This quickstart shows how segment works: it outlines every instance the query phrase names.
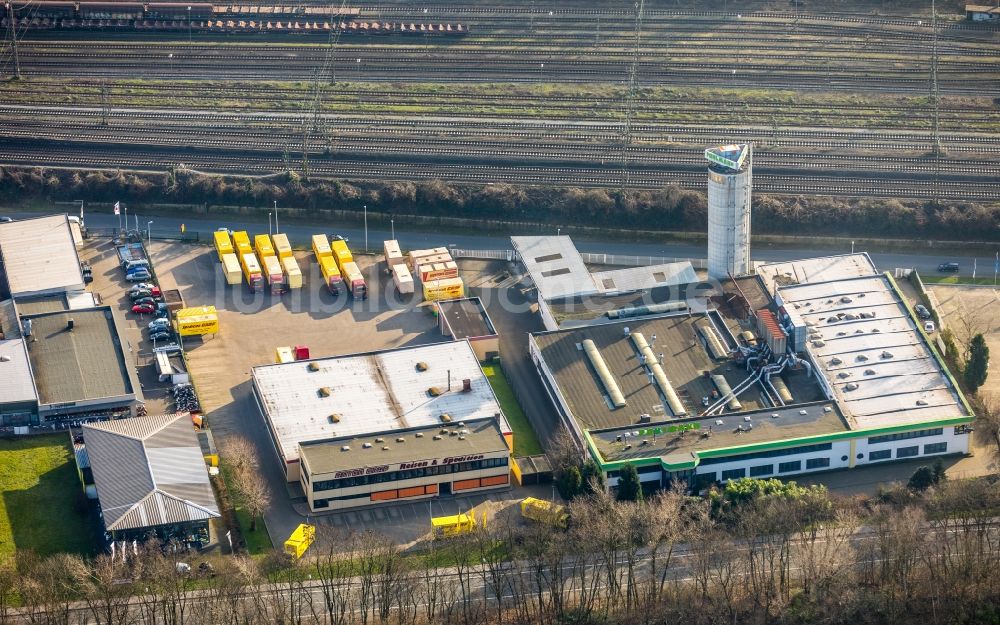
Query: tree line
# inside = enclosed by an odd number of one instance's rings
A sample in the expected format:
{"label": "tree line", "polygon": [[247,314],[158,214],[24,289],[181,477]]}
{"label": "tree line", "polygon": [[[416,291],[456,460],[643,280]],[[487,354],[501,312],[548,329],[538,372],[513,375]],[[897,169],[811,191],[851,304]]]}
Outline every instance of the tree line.
{"label": "tree line", "polygon": [[[585,224],[620,228],[704,231],[707,224],[706,193],[671,185],[661,189],[634,191],[626,195],[616,190],[501,184],[475,185],[450,184],[440,181],[360,181],[305,179],[292,172],[264,178],[212,175],[174,168],[164,173],[130,173],[122,171],[75,171],[39,168],[0,167],[0,201],[23,201],[27,199],[149,203],[184,203],[216,205],[269,206],[275,200],[286,207],[361,209],[417,214]],[[820,233],[991,240],[1000,239],[1000,203],[944,202],[814,196],[776,196],[757,194],[754,198],[754,228],[760,233]]]}
{"label": "tree line", "polygon": [[640,501],[617,501],[603,490],[576,497],[569,505],[572,519],[567,531],[501,514],[471,534],[435,542],[417,557],[376,532],[343,532],[321,524],[319,540],[300,562],[278,551],[256,560],[247,556],[211,557],[203,567],[186,555],[152,544],[90,559],[64,554],[41,558],[20,552],[16,561],[0,568],[0,623],[131,625],[258,624],[330,625],[523,624],[790,623],[862,624],[910,622],[952,624],[995,623],[1000,616],[1000,538],[994,518],[1000,502],[997,484],[991,481],[941,482],[922,490],[896,486],[870,498],[834,498],[823,488],[744,478],[702,497],[687,496],[680,488],[668,489]]}

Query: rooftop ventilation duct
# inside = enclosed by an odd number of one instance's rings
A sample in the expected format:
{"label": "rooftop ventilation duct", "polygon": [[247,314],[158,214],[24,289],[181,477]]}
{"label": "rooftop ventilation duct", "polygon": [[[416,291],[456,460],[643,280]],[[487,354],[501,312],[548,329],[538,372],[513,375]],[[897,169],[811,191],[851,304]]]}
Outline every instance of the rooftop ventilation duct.
{"label": "rooftop ventilation duct", "polygon": [[612,405],[616,408],[625,407],[627,403],[617,383],[614,379],[593,340],[587,339],[582,342],[584,351],[587,357],[610,398]]}

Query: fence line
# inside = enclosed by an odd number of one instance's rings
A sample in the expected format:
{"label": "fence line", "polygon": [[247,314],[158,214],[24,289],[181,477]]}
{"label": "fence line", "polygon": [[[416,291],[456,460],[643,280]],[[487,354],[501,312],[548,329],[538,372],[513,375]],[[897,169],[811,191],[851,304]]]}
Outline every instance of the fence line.
{"label": "fence line", "polygon": [[626,255],[611,254],[589,253],[582,252],[581,255],[585,263],[594,264],[628,266],[646,266],[684,262],[690,262],[695,269],[703,269],[707,268],[707,263],[706,259],[696,259],[650,256]]}
{"label": "fence line", "polygon": [[512,261],[514,257],[514,250],[471,250],[456,248],[451,248],[450,253],[453,258],[496,260]]}

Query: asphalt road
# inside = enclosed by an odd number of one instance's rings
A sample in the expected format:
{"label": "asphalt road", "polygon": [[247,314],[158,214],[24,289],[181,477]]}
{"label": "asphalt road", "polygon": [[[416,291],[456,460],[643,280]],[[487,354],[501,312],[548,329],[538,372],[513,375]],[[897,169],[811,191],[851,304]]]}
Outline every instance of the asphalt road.
{"label": "asphalt road", "polygon": [[[648,243],[617,240],[605,241],[573,237],[582,252],[698,259],[706,257],[706,245],[699,243]],[[401,226],[394,233],[403,249],[415,249],[445,245],[466,249],[510,249],[510,243],[507,236],[447,233],[424,230],[408,230]],[[871,257],[880,270],[891,270],[897,267],[915,268],[924,275],[937,274],[938,264],[955,260],[960,263],[960,276],[972,276],[975,257],[929,250],[928,253],[884,252],[871,252]],[[234,230],[245,229],[261,233],[266,226],[266,222],[231,217],[206,219],[153,216],[151,228],[153,237],[179,233],[182,222],[188,233],[195,232],[208,236],[218,227],[228,227]],[[785,261],[837,253],[837,249],[802,246],[768,246],[755,246],[752,256],[757,261]],[[108,205],[99,212],[90,210],[85,211],[85,222],[91,228],[117,228],[120,222]],[[317,234],[317,227],[296,222],[281,225],[281,231],[288,235],[293,244],[307,245],[312,234]],[[351,227],[328,229],[328,234],[339,234],[351,239],[354,250],[364,248],[365,236],[363,228]],[[368,248],[379,252],[383,240],[391,238],[390,230],[371,228],[368,232]],[[994,267],[994,256],[981,256],[975,260],[978,277],[989,277]],[[128,219],[134,229],[137,216],[139,228],[145,230],[150,217],[129,213]],[[7,212],[0,208],[0,213],[16,219],[35,216],[40,213]],[[839,253],[851,252],[848,246]],[[855,251],[867,251],[859,247]]]}

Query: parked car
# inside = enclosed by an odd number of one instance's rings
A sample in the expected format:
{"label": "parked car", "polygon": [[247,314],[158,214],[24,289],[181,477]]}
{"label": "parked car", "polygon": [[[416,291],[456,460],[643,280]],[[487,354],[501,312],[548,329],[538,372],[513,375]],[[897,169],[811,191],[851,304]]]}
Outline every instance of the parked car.
{"label": "parked car", "polygon": [[149,297],[152,297],[152,291],[145,289],[139,289],[137,290],[130,290],[128,293],[129,298],[133,301]]}
{"label": "parked car", "polygon": [[154,298],[150,297],[146,297],[137,299],[133,303],[136,305],[148,305],[153,306],[154,310],[150,312],[153,312],[157,309],[157,302]]}
{"label": "parked car", "polygon": [[7,216],[0,216],[0,223],[8,223],[14,221],[11,217]]}
{"label": "parked car", "polygon": [[924,330],[928,333],[933,333],[935,330],[935,326],[934,321],[929,320],[924,322]]}
{"label": "parked car", "polygon": [[929,311],[926,307],[921,304],[917,304],[914,308],[917,315],[922,319],[930,319],[931,315]]}
{"label": "parked car", "polygon": [[126,273],[126,280],[131,281],[144,281],[149,279],[152,275],[146,270],[134,270]]}
{"label": "parked car", "polygon": [[151,331],[156,331],[157,329],[170,328],[170,323],[169,319],[163,318],[159,318],[152,321],[148,324],[148,329]]}
{"label": "parked car", "polygon": [[157,288],[155,284],[151,283],[139,283],[131,286],[129,292],[140,290],[151,290]]}
{"label": "parked car", "polygon": [[93,273],[92,268],[90,264],[82,261],[81,266],[81,270],[82,274],[85,284],[90,284],[93,280]]}
{"label": "parked car", "polygon": [[149,314],[153,313],[156,309],[155,304],[145,303],[140,304],[132,305],[132,312],[136,314]]}
{"label": "parked car", "polygon": [[171,340],[173,337],[173,333],[168,331],[159,331],[153,332],[149,335],[149,340],[155,342],[159,342]]}
{"label": "parked car", "polygon": [[938,271],[943,272],[958,272],[960,268],[959,262],[946,262],[938,265]]}

